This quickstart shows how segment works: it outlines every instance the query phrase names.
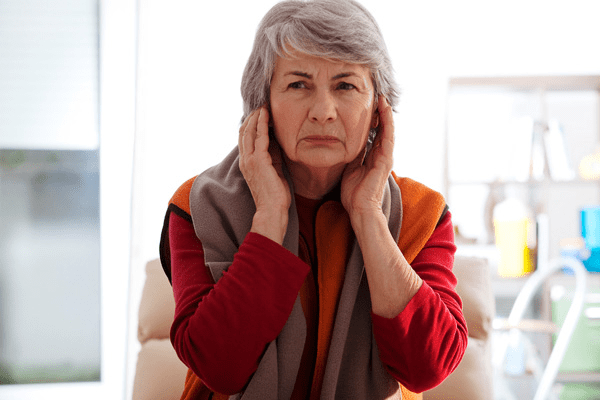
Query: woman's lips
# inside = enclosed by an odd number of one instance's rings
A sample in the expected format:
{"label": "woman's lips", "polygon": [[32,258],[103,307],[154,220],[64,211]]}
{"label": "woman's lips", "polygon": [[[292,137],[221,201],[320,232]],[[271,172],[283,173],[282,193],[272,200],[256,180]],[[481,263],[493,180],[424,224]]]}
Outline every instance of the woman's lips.
{"label": "woman's lips", "polygon": [[330,136],[324,135],[325,136],[317,135],[312,135],[304,138],[303,140],[313,144],[328,144],[340,142],[338,138],[334,136]]}

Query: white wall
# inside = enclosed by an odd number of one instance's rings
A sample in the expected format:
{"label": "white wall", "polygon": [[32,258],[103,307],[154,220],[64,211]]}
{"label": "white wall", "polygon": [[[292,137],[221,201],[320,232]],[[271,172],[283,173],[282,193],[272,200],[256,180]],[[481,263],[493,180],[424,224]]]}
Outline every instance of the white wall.
{"label": "white wall", "polygon": [[[143,264],[158,255],[158,241],[168,200],[181,183],[217,162],[236,144],[238,125],[242,110],[239,88],[243,69],[250,51],[255,30],[262,16],[276,2],[267,0],[247,2],[210,2],[141,0],[140,5],[140,36],[133,223],[131,307],[132,319],[136,312],[143,279]],[[489,75],[600,74],[600,54],[597,50],[600,26],[597,22],[598,4],[595,0],[550,1],[514,0],[491,2],[478,0],[434,1],[415,1],[363,0],[363,4],[372,12],[379,23],[391,54],[402,92],[396,124],[395,172],[411,177],[442,191],[446,87],[448,76]],[[136,351],[134,321],[130,327],[130,358]]]}
{"label": "white wall", "polygon": [[399,172],[416,178],[436,188],[441,188],[442,164],[438,160],[443,148],[441,141],[444,123],[446,85],[448,76],[542,75],[563,74],[590,74],[600,72],[600,53],[596,51],[600,30],[596,17],[600,8],[598,2],[590,0],[568,1],[515,1],[492,2],[473,0],[459,0],[448,2],[440,1],[398,2],[397,12],[387,13],[385,3],[372,7],[374,12],[381,11],[377,17],[384,31],[404,93],[397,124],[398,145],[396,162]]}
{"label": "white wall", "polygon": [[[594,0],[556,1],[508,1],[493,3],[472,0],[411,2],[407,1],[364,0],[365,4],[376,17],[384,33],[402,90],[399,113],[395,116],[397,141],[395,169],[399,174],[410,176],[438,189],[442,189],[442,159],[446,86],[448,76],[493,75],[600,74],[600,52],[596,51],[600,30],[596,18],[600,5]],[[148,1],[141,1],[140,32],[139,88],[136,145],[136,204],[149,211],[143,221],[135,220],[150,229],[152,239],[143,241],[143,255],[156,254],[156,233],[162,222],[162,215],[157,216],[155,210],[162,209],[178,185],[219,160],[236,144],[241,108],[239,86],[244,65],[251,48],[253,37],[258,21],[275,1],[239,2],[233,11],[230,3],[216,2],[208,6],[188,1]]]}

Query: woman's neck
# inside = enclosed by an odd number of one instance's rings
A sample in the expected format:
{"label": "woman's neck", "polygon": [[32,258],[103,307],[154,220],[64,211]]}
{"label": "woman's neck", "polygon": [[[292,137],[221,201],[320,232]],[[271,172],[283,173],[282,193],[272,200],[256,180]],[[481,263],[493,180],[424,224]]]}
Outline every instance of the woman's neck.
{"label": "woman's neck", "polygon": [[292,162],[285,157],[287,166],[292,178],[295,193],[303,197],[310,199],[321,199],[331,191],[340,182],[345,166],[343,165],[338,167],[328,168],[312,168],[308,166]]}

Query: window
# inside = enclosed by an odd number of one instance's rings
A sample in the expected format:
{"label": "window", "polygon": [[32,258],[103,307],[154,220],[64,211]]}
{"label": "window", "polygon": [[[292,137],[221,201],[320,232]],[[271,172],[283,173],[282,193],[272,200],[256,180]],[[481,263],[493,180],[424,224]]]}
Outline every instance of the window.
{"label": "window", "polygon": [[100,243],[98,91],[99,73],[98,0],[64,0],[51,2],[39,0],[7,0],[0,3],[0,185],[0,381],[2,385],[64,382],[99,381],[101,376],[101,348]]}
{"label": "window", "polygon": [[21,384],[51,382],[98,381],[100,376],[100,251],[98,151],[16,150],[2,149],[0,153],[0,272],[0,324],[2,328],[0,339],[0,383],[5,384]]}

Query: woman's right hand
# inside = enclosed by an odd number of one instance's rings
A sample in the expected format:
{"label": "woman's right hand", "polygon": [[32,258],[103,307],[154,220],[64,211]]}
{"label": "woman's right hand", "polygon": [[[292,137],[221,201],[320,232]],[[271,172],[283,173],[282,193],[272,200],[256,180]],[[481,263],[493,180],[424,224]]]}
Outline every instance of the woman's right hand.
{"label": "woman's right hand", "polygon": [[288,211],[291,204],[291,195],[289,187],[283,173],[283,161],[280,148],[274,143],[270,143],[268,131],[269,113],[265,105],[250,114],[240,127],[238,145],[240,154],[239,167],[249,187],[256,206],[256,212],[254,216],[251,231],[262,235],[282,245],[287,228],[288,218]]}

